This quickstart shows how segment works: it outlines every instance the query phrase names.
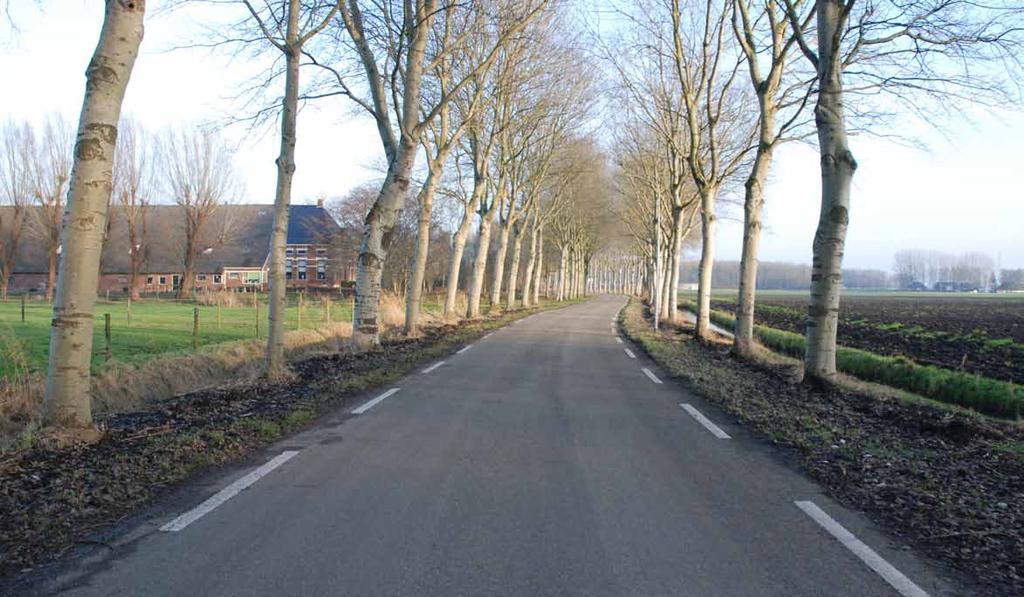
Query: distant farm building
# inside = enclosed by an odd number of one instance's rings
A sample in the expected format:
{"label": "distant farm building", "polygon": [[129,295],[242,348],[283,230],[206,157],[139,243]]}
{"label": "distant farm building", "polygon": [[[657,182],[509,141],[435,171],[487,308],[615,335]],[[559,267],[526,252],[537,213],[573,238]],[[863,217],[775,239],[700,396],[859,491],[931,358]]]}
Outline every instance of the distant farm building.
{"label": "distant farm building", "polygon": [[[218,207],[204,227],[195,267],[195,290],[265,290],[269,277],[269,246],[273,220],[273,207],[268,205],[224,205]],[[341,250],[343,231],[321,203],[317,205],[292,205],[290,211],[286,251],[286,276],[289,288],[324,289],[338,288],[355,277],[355,258]],[[170,292],[177,290],[183,278],[185,239],[182,207],[175,205],[153,205],[148,207],[145,219],[145,235],[140,247],[143,257],[141,269],[134,282],[139,291],[146,293]],[[102,255],[99,292],[126,293],[130,291],[131,261],[127,222],[118,208],[113,207]],[[26,229],[17,248],[10,289],[16,292],[35,292],[45,290],[48,274],[48,255],[41,238]],[[4,216],[5,207],[0,209],[0,218]]]}

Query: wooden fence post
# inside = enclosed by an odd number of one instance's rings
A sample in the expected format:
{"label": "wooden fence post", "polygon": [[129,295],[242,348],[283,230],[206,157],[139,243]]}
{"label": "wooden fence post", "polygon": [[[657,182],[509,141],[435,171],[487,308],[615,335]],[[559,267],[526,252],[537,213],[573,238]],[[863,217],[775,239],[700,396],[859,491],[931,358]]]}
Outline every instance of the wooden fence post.
{"label": "wooden fence post", "polygon": [[130,294],[127,299],[127,327],[131,327],[132,309],[132,299]]}
{"label": "wooden fence post", "polygon": [[21,321],[23,324],[26,320],[26,295],[22,293],[21,298]]}
{"label": "wooden fence post", "polygon": [[221,327],[221,303],[218,298],[216,305],[216,324],[218,331]]}
{"label": "wooden fence post", "polygon": [[304,303],[303,296],[304,296],[302,292],[299,291],[297,301],[297,329],[300,330],[302,329],[302,314]]}
{"label": "wooden fence post", "polygon": [[105,348],[105,360],[108,361],[112,358],[112,338],[111,313],[104,313],[104,326]]}
{"label": "wooden fence post", "polygon": [[255,334],[258,339],[260,334],[259,329],[260,318],[259,313],[259,303],[254,301],[255,309],[255,315],[256,313],[255,322]]}
{"label": "wooden fence post", "polygon": [[194,351],[198,349],[199,343],[199,327],[200,319],[199,308],[195,306],[194,310],[192,340],[192,346]]}

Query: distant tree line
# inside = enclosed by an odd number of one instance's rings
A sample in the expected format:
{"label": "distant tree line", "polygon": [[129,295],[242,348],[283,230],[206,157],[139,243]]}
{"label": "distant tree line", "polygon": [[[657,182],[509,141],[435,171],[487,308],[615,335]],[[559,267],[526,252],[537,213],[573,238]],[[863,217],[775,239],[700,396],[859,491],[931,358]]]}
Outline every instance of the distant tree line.
{"label": "distant tree line", "polygon": [[978,252],[951,253],[933,250],[911,249],[903,249],[895,254],[892,268],[896,286],[902,289],[971,290],[994,290],[998,285],[994,260],[989,255]]}
{"label": "distant tree line", "polygon": [[[811,265],[789,262],[761,261],[758,267],[756,285],[757,290],[806,290],[811,282]],[[888,272],[878,269],[844,269],[842,274],[845,287],[855,289],[883,289],[891,287],[891,279]],[[715,261],[712,284],[717,288],[738,288],[741,277],[741,265],[739,261]],[[684,284],[695,284],[698,280],[699,263],[695,261],[683,261],[681,279]]]}

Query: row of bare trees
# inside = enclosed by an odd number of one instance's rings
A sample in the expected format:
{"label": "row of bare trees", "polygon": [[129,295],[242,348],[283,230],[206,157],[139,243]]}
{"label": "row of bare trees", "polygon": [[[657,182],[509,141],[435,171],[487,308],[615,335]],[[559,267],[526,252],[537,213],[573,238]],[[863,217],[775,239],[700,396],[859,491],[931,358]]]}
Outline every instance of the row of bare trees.
{"label": "row of bare trees", "polygon": [[[147,250],[147,226],[150,205],[172,202],[180,207],[179,238],[174,247],[180,254],[184,281],[179,288],[179,298],[187,297],[194,285],[196,261],[204,248],[224,240],[226,221],[213,230],[211,222],[218,207],[238,197],[240,185],[233,169],[230,149],[216,134],[199,129],[182,128],[154,135],[129,117],[120,123],[111,181],[111,192],[102,243],[108,242],[114,218],[123,218],[129,252],[130,290],[133,298],[139,298],[138,278],[143,273]],[[62,246],[60,238],[74,145],[68,122],[58,114],[47,119],[38,135],[31,124],[8,121],[0,131],[0,185],[0,262],[0,300],[6,300],[17,257],[27,253],[26,238],[45,252],[47,265],[46,300],[52,300]]]}
{"label": "row of bare trees", "polygon": [[[353,342],[359,348],[380,342],[380,303],[382,276],[402,209],[412,196],[417,215],[416,238],[408,270],[406,333],[416,335],[431,238],[435,195],[454,200],[461,216],[452,231],[445,306],[446,318],[481,316],[484,297],[492,310],[536,303],[543,287],[571,297],[583,291],[587,265],[600,243],[583,211],[603,209],[594,196],[580,190],[581,172],[593,167],[592,142],[576,130],[587,115],[592,90],[571,46],[561,3],[550,0],[486,0],[470,3],[443,3],[437,0],[280,0],[261,2],[238,0],[239,20],[215,45],[241,46],[259,57],[274,56],[263,84],[255,87],[259,107],[249,120],[258,123],[279,118],[281,130],[270,254],[271,285],[266,375],[284,374],[283,341],[284,258],[300,104],[339,98],[369,115],[376,124],[387,172],[366,214],[358,253]],[[111,201],[116,201],[126,215],[133,270],[141,268],[147,213],[158,185],[183,208],[183,292],[188,292],[211,214],[221,202],[236,196],[239,186],[229,167],[230,151],[210,132],[165,134],[157,156],[138,127],[119,127],[121,103],[142,37],[143,1],[107,0],[101,37],[87,75],[87,89],[68,176],[69,198],[55,244],[66,251],[59,264],[45,408],[47,424],[83,430],[91,427],[88,366],[97,275]],[[454,313],[463,255],[472,235],[476,246],[466,287],[467,312]],[[543,273],[548,228],[563,255],[557,282]],[[166,176],[155,186],[151,174],[156,161]],[[489,298],[482,293],[489,277]],[[64,197],[59,188],[48,196]]]}
{"label": "row of bare trees", "polygon": [[857,166],[847,141],[851,130],[887,135],[902,133],[888,128],[894,115],[923,114],[934,125],[934,114],[967,99],[990,106],[1017,98],[1014,82],[1021,42],[1020,8],[1010,3],[981,4],[956,0],[915,0],[898,4],[880,0],[713,0],[692,4],[678,0],[624,1],[616,4],[623,26],[611,34],[602,34],[600,47],[614,79],[617,134],[614,149],[623,218],[634,240],[629,254],[644,258],[641,275],[657,321],[678,319],[676,290],[682,250],[698,217],[700,225],[700,255],[695,336],[707,338],[718,197],[742,198],[744,227],[734,351],[747,357],[752,354],[758,256],[765,191],[774,156],[782,143],[816,136],[821,157],[821,211],[812,251],[812,266],[804,372],[811,378],[832,382],[836,375],[835,352],[843,253],[850,211],[851,182]]}

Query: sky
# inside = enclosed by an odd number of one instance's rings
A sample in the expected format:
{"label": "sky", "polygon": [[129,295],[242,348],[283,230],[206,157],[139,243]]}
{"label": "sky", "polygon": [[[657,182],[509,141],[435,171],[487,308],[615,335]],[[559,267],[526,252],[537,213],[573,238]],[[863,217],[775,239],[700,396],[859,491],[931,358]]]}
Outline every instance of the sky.
{"label": "sky", "polygon": [[[978,251],[988,253],[1004,267],[1024,267],[1024,195],[1016,181],[1024,153],[1024,114],[1006,111],[997,114],[967,109],[970,119],[941,121],[942,133],[907,119],[894,122],[900,133],[926,142],[927,151],[877,137],[855,136],[850,143],[859,165],[854,181],[850,223],[844,265],[851,267],[890,269],[894,252],[905,247],[953,252]],[[195,7],[170,12],[155,10],[161,3],[151,1],[144,42],[126,97],[124,111],[152,130],[201,123],[223,123],[240,110],[237,93],[257,70],[249,61],[199,48],[175,49],[200,35],[204,27],[215,27],[231,14],[223,8]],[[0,97],[0,118],[41,123],[49,113],[60,112],[75,122],[82,100],[85,67],[96,44],[104,4],[98,0],[54,0],[44,3],[12,2],[15,31],[5,22],[0,27],[0,66],[6,90]],[[320,196],[337,197],[362,183],[379,177],[382,150],[373,122],[337,97],[306,106],[300,113],[293,202],[312,203]],[[761,259],[808,263],[820,199],[818,158],[814,145],[790,144],[779,151],[767,191]],[[276,173],[277,135],[273,125],[255,132],[240,124],[228,125],[222,133],[236,146],[235,164],[246,186],[245,203],[272,203]],[[717,258],[738,260],[742,235],[741,208],[722,205]]]}

